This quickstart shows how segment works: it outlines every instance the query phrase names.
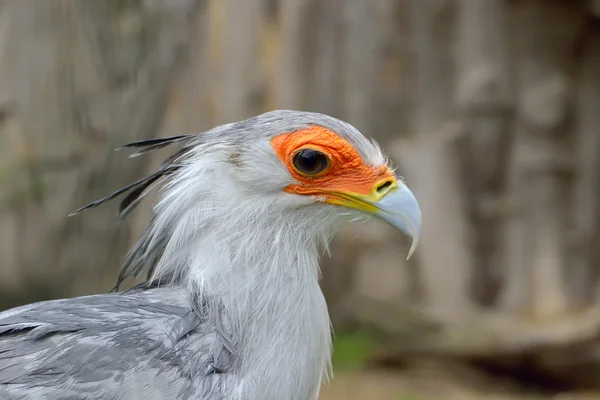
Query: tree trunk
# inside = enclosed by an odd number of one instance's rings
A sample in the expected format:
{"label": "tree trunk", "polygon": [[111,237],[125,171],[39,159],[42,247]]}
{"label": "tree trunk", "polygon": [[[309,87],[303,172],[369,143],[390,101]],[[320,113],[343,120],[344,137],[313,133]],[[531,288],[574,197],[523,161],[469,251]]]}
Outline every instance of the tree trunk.
{"label": "tree trunk", "polygon": [[374,95],[378,58],[378,41],[381,29],[380,30],[377,8],[378,2],[367,0],[345,0],[340,10],[342,18],[342,33],[343,39],[341,49],[341,63],[344,67],[342,71],[342,101],[344,117],[358,129],[364,132],[370,131],[372,125],[371,118]]}
{"label": "tree trunk", "polygon": [[574,182],[573,211],[572,217],[575,224],[575,234],[569,238],[572,242],[572,260],[569,265],[567,275],[570,279],[573,299],[580,304],[585,305],[598,300],[598,279],[600,255],[597,244],[600,237],[600,212],[598,208],[600,201],[600,126],[600,113],[597,108],[600,103],[600,24],[596,23],[591,26],[589,35],[583,46],[582,66],[579,72],[579,80],[577,90],[576,105],[578,112],[575,121],[574,133],[575,137],[575,166],[578,173]]}
{"label": "tree trunk", "polygon": [[317,5],[314,0],[282,0],[280,6],[281,38],[276,86],[276,100],[277,108],[290,109],[302,109],[307,102],[312,85],[309,85],[310,79],[310,71],[313,63],[311,58],[305,55],[314,53],[313,47],[315,43],[318,20],[313,17]]}
{"label": "tree trunk", "polygon": [[461,0],[458,4],[457,25],[458,29],[457,58],[457,84],[455,100],[467,136],[461,146],[463,165],[464,181],[468,190],[470,215],[476,230],[474,249],[474,267],[471,283],[471,291],[479,303],[489,305],[494,302],[503,269],[498,232],[503,211],[503,194],[505,175],[510,139],[510,79],[508,69],[508,54],[506,46],[506,13],[504,1],[500,0],[481,1],[477,0]]}
{"label": "tree trunk", "polygon": [[415,100],[414,139],[400,144],[397,158],[410,186],[420,202],[423,215],[423,234],[417,256],[423,281],[426,299],[430,312],[442,321],[452,321],[460,318],[461,314],[468,312],[470,307],[468,284],[473,259],[470,251],[471,227],[467,212],[465,194],[461,184],[453,124],[450,120],[450,85],[447,80],[448,73],[442,73],[442,68],[445,64],[444,48],[438,28],[445,14],[434,10],[434,1],[411,0],[411,34],[415,61],[414,68],[416,89]]}
{"label": "tree trunk", "polygon": [[262,47],[261,42],[261,30],[264,19],[264,0],[246,0],[242,2],[238,0],[216,0],[215,7],[223,7],[220,11],[223,17],[220,35],[224,36],[222,52],[219,65],[220,77],[219,84],[213,93],[219,100],[217,104],[217,118],[216,123],[221,124],[251,117],[262,112],[265,93],[264,90],[265,78],[260,64]]}
{"label": "tree trunk", "polygon": [[522,2],[515,10],[516,78],[519,89],[515,139],[512,150],[513,154],[509,170],[508,197],[515,205],[513,212],[507,219],[505,262],[507,269],[504,302],[505,306],[528,311],[536,318],[555,316],[569,309],[571,305],[567,285],[564,284],[567,262],[568,201],[567,196],[569,188],[567,179],[573,173],[567,140],[569,107],[572,96],[572,80],[566,60],[579,34],[583,19],[578,10],[561,3],[530,0]]}
{"label": "tree trunk", "polygon": [[115,272],[132,240],[129,223],[116,231],[116,211],[110,205],[68,220],[69,212],[138,178],[143,171],[144,163],[129,161],[123,153],[106,152],[125,142],[156,136],[161,122],[170,85],[184,51],[188,17],[196,9],[194,1],[127,3],[101,2],[86,0],[77,2],[58,0],[46,1],[24,0],[4,3],[0,12],[7,23],[3,27],[0,81],[2,100],[0,107],[9,145],[3,146],[2,164],[8,184],[2,196],[4,208],[1,217],[0,264],[17,268],[7,273],[8,279],[0,279],[5,306],[33,300],[87,293],[99,287],[97,280],[84,279],[90,274],[103,277],[105,291],[110,289]]}

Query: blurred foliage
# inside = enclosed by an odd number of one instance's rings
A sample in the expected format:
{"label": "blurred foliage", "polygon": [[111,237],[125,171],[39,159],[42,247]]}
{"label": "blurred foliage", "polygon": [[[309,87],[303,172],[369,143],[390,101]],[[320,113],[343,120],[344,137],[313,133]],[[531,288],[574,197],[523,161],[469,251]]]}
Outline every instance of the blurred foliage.
{"label": "blurred foliage", "polygon": [[334,369],[338,369],[348,371],[360,370],[364,368],[372,354],[377,350],[378,346],[377,342],[372,335],[365,332],[348,332],[339,333],[335,335],[333,344],[334,348],[332,362]]}

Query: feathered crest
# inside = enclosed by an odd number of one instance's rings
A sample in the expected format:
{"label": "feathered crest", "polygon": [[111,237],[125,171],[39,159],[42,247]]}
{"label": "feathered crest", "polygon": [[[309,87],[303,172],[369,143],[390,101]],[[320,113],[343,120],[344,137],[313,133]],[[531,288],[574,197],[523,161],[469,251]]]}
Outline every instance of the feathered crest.
{"label": "feathered crest", "polygon": [[[148,176],[130,184],[112,193],[105,197],[92,202],[80,208],[69,214],[69,217],[77,214],[88,209],[96,207],[117,197],[129,191],[129,193],[120,204],[118,217],[121,222],[139,203],[157,183],[182,167],[178,162],[185,157],[190,148],[185,146],[176,153],[165,160],[158,168],[156,172]],[[131,148],[142,148],[128,157],[133,158],[168,146],[175,143],[186,142],[192,139],[195,135],[189,135],[181,135],[165,138],[152,139],[130,143],[116,149],[116,151]]]}
{"label": "feathered crest", "polygon": [[[152,139],[130,143],[116,149],[118,151],[131,148],[140,149],[128,157],[132,158],[175,144],[188,144],[162,162],[154,173],[128,185],[102,198],[92,202],[70,213],[69,217],[98,206],[127,193],[118,208],[118,218],[119,222],[123,221],[127,216],[142,200],[148,194],[160,183],[182,167],[181,161],[189,155],[192,147],[187,143],[195,138],[197,134],[189,134],[163,138]],[[149,229],[130,251],[120,271],[114,290],[118,290],[119,285],[127,278],[137,276],[143,269],[148,268],[147,280],[152,274],[157,260],[145,260],[151,262],[145,265],[140,262],[142,255],[147,251]],[[153,251],[154,256],[158,254]]]}

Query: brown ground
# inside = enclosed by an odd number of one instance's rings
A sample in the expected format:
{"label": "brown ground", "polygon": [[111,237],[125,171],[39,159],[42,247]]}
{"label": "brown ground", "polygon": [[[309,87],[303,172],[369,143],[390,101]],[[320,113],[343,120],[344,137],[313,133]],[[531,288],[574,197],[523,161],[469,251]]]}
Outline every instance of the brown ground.
{"label": "brown ground", "polygon": [[503,393],[502,389],[486,390],[480,387],[476,388],[466,382],[453,381],[443,377],[435,377],[428,373],[419,375],[392,372],[379,371],[375,372],[340,372],[336,373],[330,387],[323,387],[319,400],[455,400],[551,400],[600,400],[600,393],[595,394],[591,393],[542,395],[510,393]]}

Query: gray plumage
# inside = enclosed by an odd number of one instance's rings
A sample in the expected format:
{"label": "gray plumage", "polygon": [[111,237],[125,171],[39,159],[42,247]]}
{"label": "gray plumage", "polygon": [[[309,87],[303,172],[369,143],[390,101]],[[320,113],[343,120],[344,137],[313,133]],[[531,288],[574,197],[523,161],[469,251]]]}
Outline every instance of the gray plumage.
{"label": "gray plumage", "polygon": [[318,252],[344,222],[358,215],[341,207],[333,207],[308,196],[297,196],[282,192],[294,180],[276,156],[268,141],[276,135],[314,125],[326,126],[353,144],[366,163],[378,166],[386,162],[378,147],[348,124],[322,114],[279,110],[196,134],[139,142],[124,147],[137,149],[135,156],[176,143],[182,147],[162,164],[155,173],[75,212],[90,208],[127,193],[119,208],[119,218],[124,218],[153,187],[162,187],[149,227],[129,253],[119,275],[116,288],[125,278],[145,273],[149,281],[129,291],[43,302],[24,306],[0,313],[0,399],[165,399],[314,400],[329,367],[331,338],[326,305],[318,284]]}
{"label": "gray plumage", "polygon": [[218,389],[220,372],[215,365],[226,370],[233,356],[226,348],[215,323],[201,320],[190,306],[193,301],[184,289],[159,288],[145,291],[137,290],[122,294],[99,295],[45,302],[24,306],[2,313],[0,320],[0,399],[139,399],[222,398],[210,395],[211,390]]}

